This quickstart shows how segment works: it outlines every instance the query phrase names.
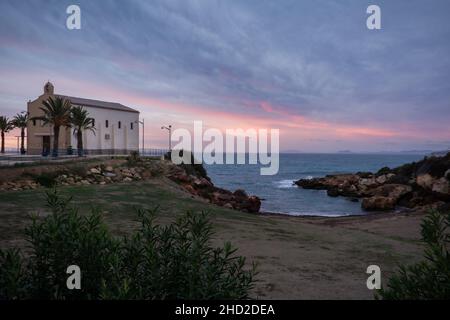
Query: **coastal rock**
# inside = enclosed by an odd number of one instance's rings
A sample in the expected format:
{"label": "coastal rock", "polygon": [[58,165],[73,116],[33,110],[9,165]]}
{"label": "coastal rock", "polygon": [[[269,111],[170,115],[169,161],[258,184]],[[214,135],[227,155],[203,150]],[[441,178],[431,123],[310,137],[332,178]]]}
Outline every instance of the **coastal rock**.
{"label": "coastal rock", "polygon": [[245,190],[241,189],[238,189],[233,192],[233,195],[239,198],[244,198],[248,197],[247,192],[246,194]]}
{"label": "coastal rock", "polygon": [[323,189],[327,186],[319,179],[301,179],[294,182],[297,186],[302,187],[305,189]]}
{"label": "coastal rock", "polygon": [[216,191],[212,193],[212,198],[213,198],[215,203],[222,203],[229,202],[233,200],[233,196],[231,193],[227,193],[223,191]]}
{"label": "coastal rock", "polygon": [[198,195],[198,192],[194,188],[193,186],[188,184],[189,185],[185,185],[184,188],[185,190],[194,195]]}
{"label": "coastal rock", "polygon": [[168,178],[177,183],[192,195],[198,196],[207,200],[211,203],[220,206],[241,211],[253,213],[259,212],[261,204],[261,200],[255,196],[248,196],[244,190],[237,190],[234,192],[216,187],[214,185],[206,174],[206,170],[198,165],[193,166],[191,165],[172,165],[169,169]]}
{"label": "coastal rock", "polygon": [[395,199],[391,197],[379,196],[374,196],[369,198],[364,198],[361,205],[364,210],[371,211],[383,211],[395,209],[396,201]]}
{"label": "coastal rock", "polygon": [[373,174],[370,172],[357,172],[356,175],[357,175],[362,179],[369,178],[373,177]]}
{"label": "coastal rock", "polygon": [[391,198],[397,201],[403,196],[408,193],[412,191],[412,187],[407,185],[395,184],[388,184],[380,186],[370,192],[375,196],[382,196]]}
{"label": "coastal rock", "polygon": [[450,169],[449,169],[444,173],[444,177],[449,181],[450,181]]}
{"label": "coastal rock", "polygon": [[416,181],[417,184],[422,187],[426,189],[431,189],[435,180],[430,174],[426,173],[427,174],[424,174],[417,176]]}
{"label": "coastal rock", "polygon": [[442,177],[434,182],[432,186],[432,191],[435,192],[444,194],[448,194],[449,192],[449,182],[446,178]]}
{"label": "coastal rock", "polygon": [[233,208],[238,209],[236,210],[244,211],[250,213],[258,213],[260,209],[261,205],[261,201],[258,197],[254,196],[251,196],[244,199],[239,200],[241,201],[236,201],[236,199],[234,199]]}
{"label": "coastal rock", "polygon": [[97,168],[91,168],[89,171],[90,173],[95,174],[101,174],[101,170]]}
{"label": "coastal rock", "polygon": [[372,187],[377,185],[377,182],[375,178],[364,178],[360,180],[359,185],[362,186],[368,187]]}
{"label": "coastal rock", "polygon": [[261,205],[261,201],[259,197],[255,196],[251,196],[248,198],[247,211],[250,213],[258,213],[260,210]]}
{"label": "coastal rock", "polygon": [[172,169],[172,171],[169,175],[169,178],[174,181],[180,183],[190,183],[191,181],[191,179],[189,175],[182,169],[177,167],[177,169]]}
{"label": "coastal rock", "polygon": [[435,156],[426,157],[421,161],[405,164],[393,169],[386,167],[381,169],[375,174],[364,172],[359,172],[356,174],[348,174],[328,175],[324,177],[311,179],[310,180],[302,179],[295,182],[297,186],[307,189],[327,190],[327,194],[332,197],[343,196],[354,198],[363,198],[362,204],[362,208],[366,210],[392,210],[397,205],[413,208],[420,207],[430,207],[450,202],[450,152],[441,157]]}
{"label": "coastal rock", "polygon": [[335,187],[331,188],[330,187],[327,191],[327,195],[331,197],[338,197],[340,194],[339,189]]}
{"label": "coastal rock", "polygon": [[334,187],[334,188],[343,189],[355,184],[359,182],[360,179],[358,175],[354,174],[341,174],[337,175],[328,175],[324,178],[302,179],[293,182],[298,186],[302,187],[306,189],[328,189]]}
{"label": "coastal rock", "polygon": [[193,179],[193,183],[196,187],[200,188],[204,188],[212,186],[212,183],[206,179],[204,178],[195,178]]}
{"label": "coastal rock", "polygon": [[387,175],[382,175],[378,176],[375,180],[376,180],[376,183],[380,184],[384,184],[387,180],[387,178],[388,180]]}

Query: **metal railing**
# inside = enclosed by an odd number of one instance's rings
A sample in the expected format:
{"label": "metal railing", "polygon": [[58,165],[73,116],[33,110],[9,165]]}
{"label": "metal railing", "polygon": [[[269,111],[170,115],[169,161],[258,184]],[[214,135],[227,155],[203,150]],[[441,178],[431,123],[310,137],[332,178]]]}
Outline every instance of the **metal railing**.
{"label": "metal railing", "polygon": [[158,156],[162,156],[169,152],[169,149],[161,149],[155,148],[151,148],[149,149],[139,150],[139,154],[142,156],[146,157],[149,156],[153,157]]}
{"label": "metal railing", "polygon": [[[54,162],[59,162],[71,160],[75,160],[79,157],[76,149],[69,151],[66,149],[59,149],[57,157],[53,157],[51,151],[46,153],[42,153],[42,149],[32,149],[24,155],[22,155],[15,150],[6,150],[5,154],[0,154],[0,166],[16,166],[30,164],[34,164]],[[132,152],[138,150],[124,150],[114,149],[108,150],[105,149],[101,150],[84,150],[84,154],[83,158],[87,158],[117,156],[127,156]],[[139,150],[139,155],[145,157],[160,157],[166,154],[170,150],[166,149],[150,148],[149,149]]]}
{"label": "metal railing", "polygon": [[12,148],[6,147],[5,150],[5,154],[20,154],[20,149],[16,148]]}

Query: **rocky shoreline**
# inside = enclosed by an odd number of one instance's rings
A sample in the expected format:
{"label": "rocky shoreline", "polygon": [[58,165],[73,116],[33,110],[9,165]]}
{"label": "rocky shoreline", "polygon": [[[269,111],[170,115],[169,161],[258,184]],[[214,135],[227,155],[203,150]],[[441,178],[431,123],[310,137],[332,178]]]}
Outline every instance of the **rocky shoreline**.
{"label": "rocky shoreline", "polygon": [[185,190],[194,195],[209,200],[211,203],[228,208],[251,213],[259,213],[261,205],[261,199],[255,195],[250,196],[242,189],[235,190],[234,192],[214,186],[202,165],[182,165],[180,166],[172,166],[168,176],[168,178],[182,186]]}
{"label": "rocky shoreline", "polygon": [[391,211],[399,207],[414,209],[420,209],[439,208],[447,211],[450,206],[450,152],[446,155],[441,157],[434,156],[426,157],[420,161],[403,165],[393,169],[386,167],[375,173],[367,172],[360,172],[352,174],[344,174],[328,175],[321,178],[303,179],[293,182],[298,186],[306,189],[327,190],[327,195],[333,197],[342,196],[347,197],[354,201],[361,201],[361,208],[367,211]]}
{"label": "rocky shoreline", "polygon": [[18,172],[4,180],[0,178],[0,191],[13,191],[30,190],[44,187],[61,186],[102,185],[117,183],[128,183],[148,180],[154,178],[163,177],[167,178],[181,186],[184,190],[193,195],[204,199],[211,203],[228,208],[251,213],[258,213],[261,205],[260,199],[255,196],[248,196],[244,190],[237,190],[233,192],[214,186],[203,167],[199,165],[174,165],[170,160],[146,160],[139,158],[135,159],[116,159],[100,163],[92,164],[79,162],[71,165],[51,165],[17,169],[10,169]]}

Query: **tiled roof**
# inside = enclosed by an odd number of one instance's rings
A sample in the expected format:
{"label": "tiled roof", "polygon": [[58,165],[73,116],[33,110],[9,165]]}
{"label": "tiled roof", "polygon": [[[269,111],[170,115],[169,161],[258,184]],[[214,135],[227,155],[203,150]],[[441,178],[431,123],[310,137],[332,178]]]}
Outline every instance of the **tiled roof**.
{"label": "tiled roof", "polygon": [[75,97],[60,95],[56,95],[56,96],[64,98],[70,100],[72,104],[82,106],[92,107],[106,109],[118,110],[122,111],[139,113],[139,111],[123,105],[119,103],[102,101],[98,100],[88,99],[83,98]]}

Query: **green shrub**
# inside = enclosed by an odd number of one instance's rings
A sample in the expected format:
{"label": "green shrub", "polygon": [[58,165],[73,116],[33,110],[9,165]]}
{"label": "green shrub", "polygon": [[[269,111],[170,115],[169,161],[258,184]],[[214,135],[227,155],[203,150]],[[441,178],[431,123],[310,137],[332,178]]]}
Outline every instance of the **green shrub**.
{"label": "green shrub", "polygon": [[449,233],[450,219],[450,214],[445,216],[436,211],[431,211],[425,218],[422,224],[422,238],[425,244],[425,250],[424,252],[425,260],[414,265],[401,267],[398,273],[389,279],[388,286],[380,291],[380,296],[382,299],[395,300],[407,300],[438,299],[446,300],[450,299],[450,258],[449,249],[450,237]]}
{"label": "green shrub", "polygon": [[178,219],[175,223],[168,226],[162,226],[155,224],[155,213],[141,210],[139,214],[142,224],[140,231],[124,241],[122,261],[114,266],[120,271],[116,273],[120,277],[109,285],[104,285],[103,298],[110,298],[120,297],[146,299],[238,299],[247,298],[249,289],[253,286],[253,280],[254,270],[244,271],[245,258],[233,255],[237,251],[227,242],[223,248],[213,248],[208,244],[213,233],[205,213],[197,214],[190,212]]}
{"label": "green shrub", "polygon": [[[117,241],[113,239],[107,230],[106,226],[102,223],[100,213],[96,210],[86,217],[81,216],[76,208],[69,205],[72,198],[63,198],[55,191],[47,192],[47,205],[52,213],[41,222],[37,216],[32,216],[32,225],[26,229],[26,236],[33,250],[28,267],[30,274],[28,281],[29,289],[28,293],[31,298],[50,299],[62,299],[81,298],[85,299],[98,296],[100,292],[100,287],[103,279],[109,280],[109,262],[111,256],[117,248]],[[82,271],[83,285],[83,290],[67,290],[66,285],[67,276],[66,268],[73,264],[78,265]]]}
{"label": "green shrub", "polygon": [[132,151],[127,158],[127,166],[134,166],[140,163],[141,163],[141,159],[140,155],[138,151]]}
{"label": "green shrub", "polygon": [[45,187],[50,188],[54,187],[57,183],[56,178],[58,177],[58,173],[56,172],[45,172],[47,173],[42,173],[34,177],[35,182]]}
{"label": "green shrub", "polygon": [[20,255],[19,250],[15,249],[12,249],[4,251],[0,250],[0,299],[17,299],[24,295],[25,282],[24,284],[24,269],[22,263],[22,258]]}
{"label": "green shrub", "polygon": [[80,163],[81,164],[76,164],[70,167],[70,169],[68,169],[66,174],[71,174],[84,178],[87,176],[88,167],[86,164]]}
{"label": "green shrub", "polygon": [[[212,248],[209,243],[212,236],[212,228],[206,213],[196,214],[190,212],[178,218],[174,224],[162,226],[155,223],[156,210],[139,210],[138,215],[141,221],[141,228],[130,236],[118,239],[112,236],[101,219],[100,213],[95,210],[88,216],[81,216],[76,208],[70,205],[70,198],[62,198],[56,190],[47,192],[47,205],[52,213],[43,219],[33,216],[31,226],[26,229],[27,239],[31,245],[31,255],[26,261],[17,250],[0,250],[0,299],[26,299],[30,298],[47,299],[235,299],[248,298],[248,294],[254,283],[255,267],[246,271],[244,258],[235,255],[236,250],[228,243],[222,248]],[[66,268],[74,264],[81,268],[81,290],[69,290],[66,286],[67,277]]]}
{"label": "green shrub", "polygon": [[392,170],[388,167],[386,166],[382,168],[376,173],[377,176],[387,174],[392,173]]}

